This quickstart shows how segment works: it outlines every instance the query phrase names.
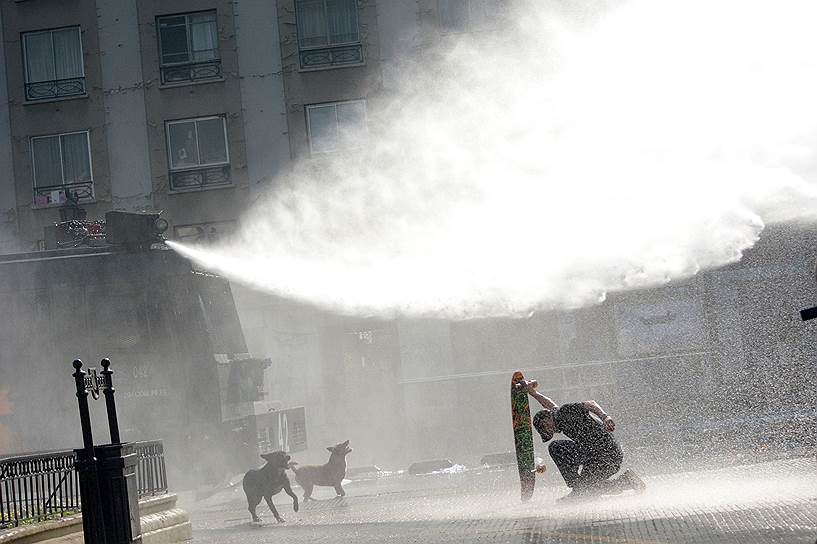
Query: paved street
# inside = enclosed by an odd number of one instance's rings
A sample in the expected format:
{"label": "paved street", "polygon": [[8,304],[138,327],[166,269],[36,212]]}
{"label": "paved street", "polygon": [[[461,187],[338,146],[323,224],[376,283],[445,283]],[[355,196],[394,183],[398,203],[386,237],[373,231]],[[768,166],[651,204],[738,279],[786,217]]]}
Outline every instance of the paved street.
{"label": "paved street", "polygon": [[198,503],[188,499],[183,506],[192,512],[196,544],[264,542],[350,542],[361,543],[374,542],[586,543],[680,543],[684,542],[741,543],[765,542],[814,544],[817,539],[817,464],[813,458],[780,461],[692,473],[663,474],[645,478],[650,488],[643,496],[625,495],[577,505],[564,505],[554,500],[567,491],[550,479],[538,486],[533,501],[522,505],[518,498],[518,479],[512,469],[424,476],[398,476],[348,483],[346,498],[336,499],[332,490],[324,487],[314,494],[319,500],[305,504],[298,513],[294,513],[289,498],[282,494],[274,502],[287,522],[277,525],[265,505],[258,508],[265,522],[260,526],[250,524],[240,485]]}

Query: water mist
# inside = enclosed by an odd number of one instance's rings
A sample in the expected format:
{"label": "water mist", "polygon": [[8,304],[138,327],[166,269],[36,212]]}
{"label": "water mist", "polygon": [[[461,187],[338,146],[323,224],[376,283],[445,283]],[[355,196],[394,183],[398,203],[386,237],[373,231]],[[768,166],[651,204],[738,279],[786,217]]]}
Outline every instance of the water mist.
{"label": "water mist", "polygon": [[450,318],[523,315],[539,309],[576,307],[601,301],[611,291],[656,285],[740,259],[768,222],[811,218],[817,199],[813,178],[817,127],[817,37],[812,28],[817,6],[808,1],[671,1],[636,0],[605,8],[554,9],[552,3],[533,2],[491,30],[445,40],[405,58],[397,71],[403,75],[394,90],[371,96],[367,108],[368,139],[349,151],[312,157],[294,166],[290,175],[270,181],[270,190],[241,221],[241,231],[215,247],[193,247],[172,243],[172,247],[207,268],[262,290],[347,313],[384,316],[432,315]]}

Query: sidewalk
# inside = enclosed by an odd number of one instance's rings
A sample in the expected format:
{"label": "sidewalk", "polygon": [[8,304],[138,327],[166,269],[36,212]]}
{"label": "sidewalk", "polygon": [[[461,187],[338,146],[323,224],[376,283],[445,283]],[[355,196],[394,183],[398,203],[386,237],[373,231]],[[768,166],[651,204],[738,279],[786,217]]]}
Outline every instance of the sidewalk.
{"label": "sidewalk", "polygon": [[541,543],[557,542],[650,543],[751,543],[760,542],[816,544],[817,538],[817,464],[812,457],[717,470],[646,477],[649,488],[643,496],[626,495],[568,507],[554,501],[567,491],[563,488],[539,486],[532,501],[525,504],[519,502],[518,480],[513,470],[428,477],[400,477],[390,481],[349,483],[345,499],[335,499],[330,488],[315,495],[321,500],[305,504],[299,513],[293,513],[291,502],[283,495],[275,502],[288,524],[275,524],[265,506],[258,508],[266,523],[260,527],[251,525],[240,487],[196,504],[185,504],[193,519],[194,540],[200,543],[243,544],[273,540],[290,543],[307,542],[454,542],[508,542]]}

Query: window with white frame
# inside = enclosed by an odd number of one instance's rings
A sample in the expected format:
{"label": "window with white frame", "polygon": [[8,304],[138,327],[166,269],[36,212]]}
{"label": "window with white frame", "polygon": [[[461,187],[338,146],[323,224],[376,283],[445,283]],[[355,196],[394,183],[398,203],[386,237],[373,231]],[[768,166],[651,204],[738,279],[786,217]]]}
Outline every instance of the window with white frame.
{"label": "window with white frame", "polygon": [[88,130],[76,132],[34,137],[30,140],[34,182],[34,204],[39,206],[62,203],[68,200],[85,201],[93,200],[93,178]]}
{"label": "window with white frame", "polygon": [[216,11],[210,11],[157,17],[160,55],[161,79],[163,84],[191,82],[222,77],[218,40],[218,31]]}
{"label": "window with white frame", "polygon": [[310,149],[312,153],[326,153],[362,146],[367,135],[365,102],[361,100],[311,105],[306,106],[306,112]]}
{"label": "window with white frame", "polygon": [[440,26],[444,32],[465,32],[490,28],[496,20],[501,18],[503,14],[501,0],[438,0],[438,11]]}
{"label": "window with white frame", "polygon": [[22,40],[25,69],[25,91],[27,100],[41,100],[82,95],[86,92],[81,34],[79,26],[59,29],[22,33]]}
{"label": "window with white frame", "polygon": [[168,156],[170,171],[170,187],[174,190],[197,188],[230,184],[230,171],[225,119],[222,115],[166,122]]}
{"label": "window with white frame", "polygon": [[360,38],[357,0],[296,0],[296,18],[301,67],[306,68],[347,65],[361,63],[363,59]]}

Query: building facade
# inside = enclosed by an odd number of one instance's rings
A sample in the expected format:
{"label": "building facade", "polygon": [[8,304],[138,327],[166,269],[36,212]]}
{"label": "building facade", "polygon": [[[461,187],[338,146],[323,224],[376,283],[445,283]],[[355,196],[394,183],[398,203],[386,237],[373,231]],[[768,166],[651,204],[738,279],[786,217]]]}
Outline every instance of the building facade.
{"label": "building facade", "polygon": [[75,216],[78,206],[88,219],[102,219],[107,210],[162,210],[171,225],[170,238],[206,238],[235,228],[242,213],[295,162],[310,161],[345,150],[366,136],[367,116],[378,108],[378,97],[398,80],[400,59],[462,32],[481,31],[502,13],[502,0],[243,0],[239,3],[217,0],[4,0],[0,5],[2,40],[0,61],[0,166],[6,174],[0,182],[0,252],[28,251],[44,247],[44,227]]}
{"label": "building facade", "polygon": [[170,237],[206,236],[233,228],[261,186],[267,184],[290,160],[284,107],[276,8],[273,2],[245,2],[239,14],[234,3],[223,1],[161,1],[77,0],[67,3],[48,0],[11,1],[1,3],[3,43],[0,93],[7,97],[0,109],[0,162],[6,175],[0,184],[0,252],[35,250],[43,247],[44,227],[75,216],[77,206],[88,219],[102,219],[106,210],[163,210],[171,226]]}

